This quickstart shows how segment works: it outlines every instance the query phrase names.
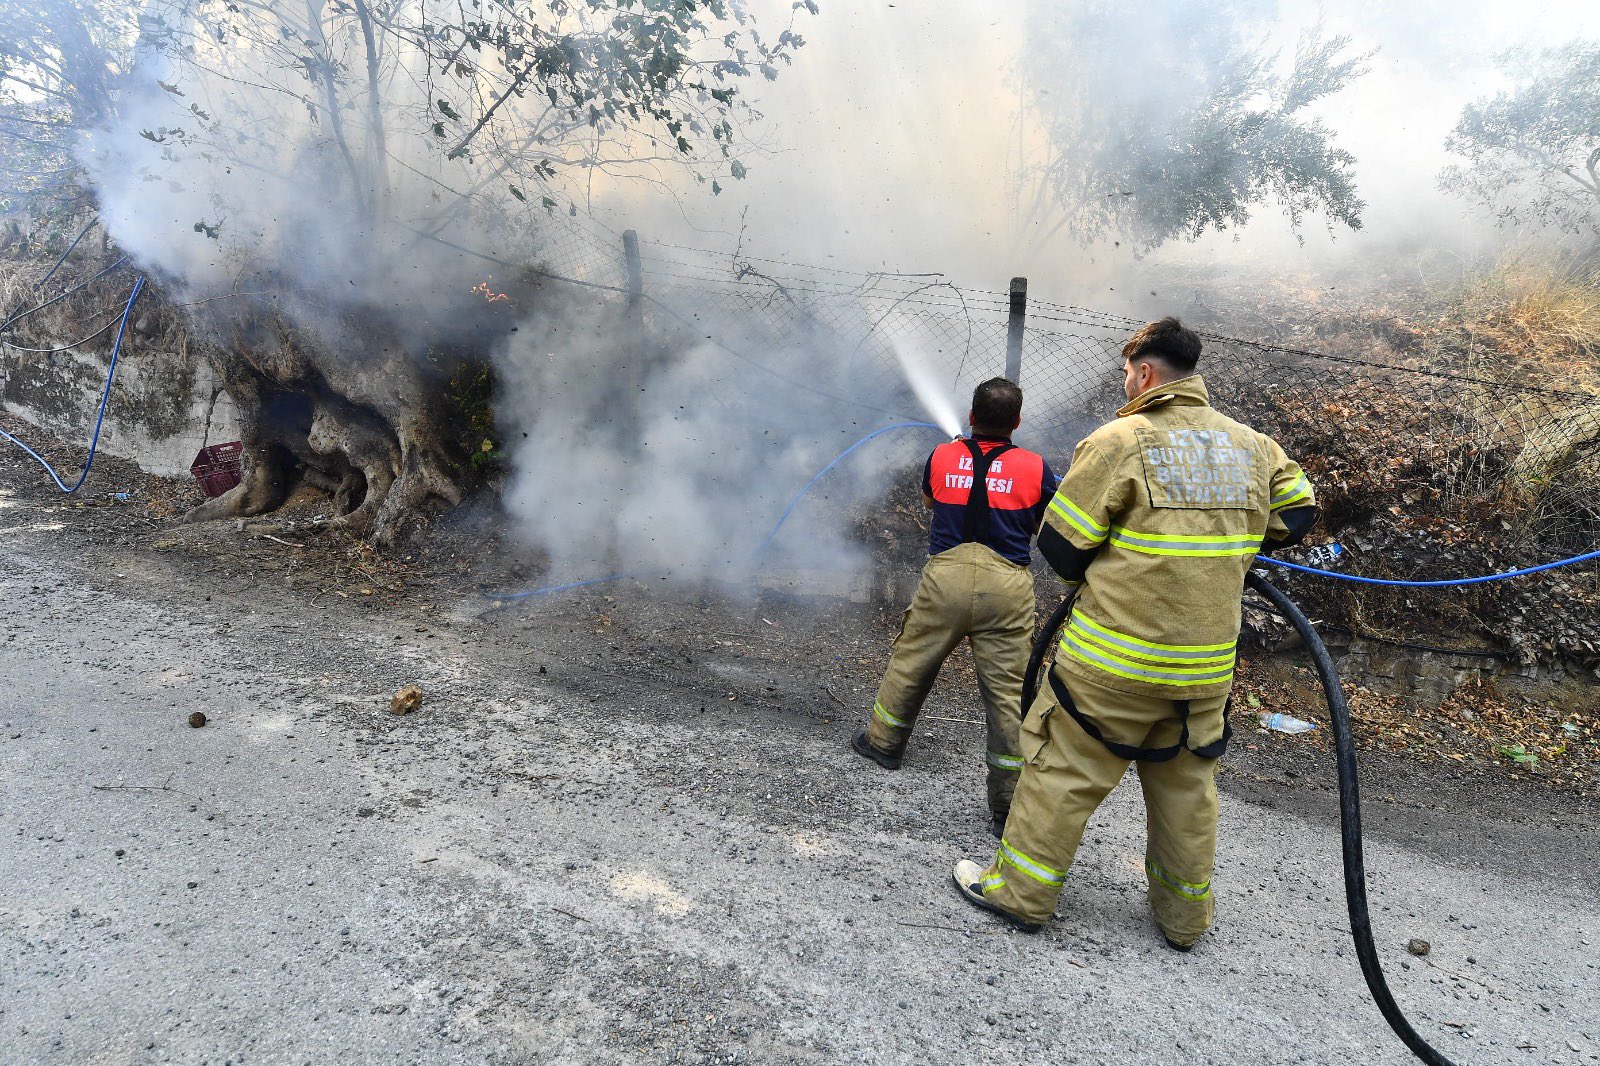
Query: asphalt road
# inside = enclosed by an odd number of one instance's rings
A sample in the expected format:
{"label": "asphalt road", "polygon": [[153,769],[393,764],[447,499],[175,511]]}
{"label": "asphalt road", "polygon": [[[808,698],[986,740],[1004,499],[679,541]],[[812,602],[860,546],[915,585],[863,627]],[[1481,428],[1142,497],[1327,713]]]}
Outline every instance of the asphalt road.
{"label": "asphalt road", "polygon": [[[1092,824],[1052,929],[1037,938],[1011,933],[957,899],[948,880],[953,861],[993,849],[981,808],[980,732],[947,725],[896,775],[850,755],[842,709],[787,697],[837,667],[764,651],[760,641],[719,637],[716,605],[687,605],[659,622],[677,641],[644,654],[556,604],[489,614],[467,599],[383,614],[277,587],[223,585],[198,570],[133,550],[81,563],[36,511],[11,505],[0,521],[0,1062],[31,1062],[1034,1063],[1401,1063],[1410,1061],[1370,1003],[1348,940],[1330,803],[1224,801],[1218,874],[1219,926],[1190,956],[1166,950],[1147,917],[1140,866],[1143,821],[1137,787],[1122,786]],[[1526,862],[1515,818],[1479,825],[1469,802],[1454,801],[1435,826],[1368,840],[1376,925],[1396,994],[1420,1030],[1458,1063],[1600,1062],[1600,917],[1592,849],[1546,848]],[[408,682],[428,693],[416,714],[391,716],[387,696]],[[1403,950],[1412,936],[1433,943],[1426,961]],[[202,730],[185,724],[197,708],[212,719]]]}

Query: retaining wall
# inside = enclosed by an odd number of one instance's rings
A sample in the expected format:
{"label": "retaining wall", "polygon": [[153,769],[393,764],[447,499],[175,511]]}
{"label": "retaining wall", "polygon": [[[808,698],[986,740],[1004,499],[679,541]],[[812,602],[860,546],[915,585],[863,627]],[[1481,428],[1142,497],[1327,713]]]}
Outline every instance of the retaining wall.
{"label": "retaining wall", "polygon": [[[166,336],[144,335],[134,324],[125,339],[99,445],[102,451],[134,462],[151,473],[169,477],[186,476],[197,452],[206,445],[238,439],[237,421],[230,398],[222,391],[210,362],[181,341],[173,346]],[[94,350],[37,353],[0,345],[0,409],[66,441],[80,441],[87,446],[111,357],[108,341],[94,343]],[[60,338],[54,344],[70,343],[71,338]]]}

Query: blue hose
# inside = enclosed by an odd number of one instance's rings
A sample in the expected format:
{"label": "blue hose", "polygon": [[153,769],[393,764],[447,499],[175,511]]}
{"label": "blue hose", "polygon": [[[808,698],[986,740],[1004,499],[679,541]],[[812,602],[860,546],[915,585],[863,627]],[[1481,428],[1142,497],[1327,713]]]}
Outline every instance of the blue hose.
{"label": "blue hose", "polygon": [[879,436],[896,430],[918,428],[932,429],[943,432],[936,424],[925,422],[902,422],[892,424],[874,431],[848,447],[814,475],[790,502],[776,524],[753,553],[753,558],[758,559],[762,556],[793,511],[814,485],[831,470],[860,447]]}
{"label": "blue hose", "polygon": [[31,308],[19,311],[0,322],[0,331],[6,330],[19,321],[57,303],[82,290],[101,278],[122,266],[129,261],[127,256],[123,256],[87,279],[64,291],[52,298]]}
{"label": "blue hose", "polygon": [[1385,586],[1414,588],[1466,586],[1528,575],[1583,562],[1600,559],[1600,549],[1565,559],[1506,572],[1458,579],[1426,580],[1418,581],[1375,578],[1352,575],[1310,567],[1264,556],[1258,557],[1257,561],[1291,570],[1355,583]]}
{"label": "blue hose", "polygon": [[[926,422],[899,422],[873,431],[848,447],[817,472],[791,500],[774,526],[751,555],[752,562],[763,555],[794,510],[819,480],[855,451],[870,441],[889,432],[907,429],[930,429],[943,432],[939,426]],[[502,602],[518,600],[641,576],[650,576],[644,573],[628,571],[602,577],[509,593],[485,593],[486,598]]]}
{"label": "blue hose", "polygon": [[145,280],[141,275],[136,280],[121,318],[104,385],[86,459],[77,480],[69,487],[58,474],[48,461],[21,440],[0,428],[0,436],[14,444],[40,464],[63,493],[74,494],[84,483],[91,469],[101,433],[127,322]]}

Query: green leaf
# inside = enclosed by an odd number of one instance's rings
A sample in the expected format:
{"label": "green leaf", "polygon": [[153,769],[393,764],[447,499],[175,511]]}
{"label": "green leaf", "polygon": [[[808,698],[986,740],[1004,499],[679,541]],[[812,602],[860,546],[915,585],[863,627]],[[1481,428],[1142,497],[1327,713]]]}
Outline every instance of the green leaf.
{"label": "green leaf", "polygon": [[552,211],[557,205],[557,201],[549,196],[544,196],[542,199],[542,205],[547,211]]}
{"label": "green leaf", "polygon": [[1254,694],[1247,694],[1247,704],[1253,709],[1258,709],[1261,705],[1261,700]]}
{"label": "green leaf", "polygon": [[730,171],[733,178],[743,180],[747,174],[747,170],[743,163],[735,159],[731,164]]}
{"label": "green leaf", "polygon": [[440,98],[437,102],[437,107],[440,112],[448,118],[459,121],[460,117],[446,100]]}
{"label": "green leaf", "polygon": [[1537,765],[1538,759],[1537,755],[1528,752],[1523,744],[1502,745],[1497,748],[1498,753],[1510,758],[1521,765],[1532,766]]}
{"label": "green leaf", "polygon": [[714,178],[711,183],[711,188],[714,195],[720,195],[722,188],[719,183]]}
{"label": "green leaf", "polygon": [[526,196],[517,186],[509,186],[509,190],[512,196],[521,201],[526,202]]}

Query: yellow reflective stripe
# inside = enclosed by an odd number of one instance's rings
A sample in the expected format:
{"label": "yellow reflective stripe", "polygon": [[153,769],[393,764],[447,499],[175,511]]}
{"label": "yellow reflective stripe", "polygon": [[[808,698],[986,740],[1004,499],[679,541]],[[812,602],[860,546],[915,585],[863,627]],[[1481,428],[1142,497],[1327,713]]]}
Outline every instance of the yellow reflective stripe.
{"label": "yellow reflective stripe", "polygon": [[1071,617],[1093,632],[1119,642],[1157,651],[1177,653],[1206,653],[1222,651],[1232,651],[1236,646],[1236,641],[1205,645],[1173,645],[1150,642],[1118,631],[1090,619],[1075,608]]}
{"label": "yellow reflective stripe", "polygon": [[980,884],[982,891],[986,894],[990,891],[1004,887],[1006,883],[1004,878],[996,875],[992,875],[981,879]]}
{"label": "yellow reflective stripe", "polygon": [[1003,839],[996,857],[996,865],[1009,864],[1040,883],[1053,887],[1058,887],[1065,883],[1065,874],[1016,850]]}
{"label": "yellow reflective stripe", "polygon": [[1143,668],[1136,664],[1079,644],[1069,636],[1064,636],[1059,646],[1072,657],[1102,670],[1125,678],[1178,687],[1219,683],[1231,679],[1234,671],[1231,663],[1224,669],[1200,668],[1212,671],[1201,676],[1182,670],[1160,671]]}
{"label": "yellow reflective stripe", "polygon": [[1094,520],[1091,516],[1062,493],[1058,493],[1050,502],[1050,508],[1086,537],[1097,544],[1102,542],[1106,539],[1108,528]]}
{"label": "yellow reflective stripe", "polygon": [[891,714],[884,708],[881,703],[875,700],[873,707],[874,714],[884,723],[893,727],[902,728],[907,728],[907,723]]}
{"label": "yellow reflective stripe", "polygon": [[1008,770],[1019,771],[1025,763],[1020,757],[990,751],[986,753],[986,763],[993,767]]}
{"label": "yellow reflective stripe", "polygon": [[1270,502],[1271,509],[1275,510],[1311,497],[1311,485],[1302,473],[1288,488],[1273,496]]}
{"label": "yellow reflective stripe", "polygon": [[1070,650],[1078,649],[1102,662],[1106,661],[1159,678],[1179,679],[1202,675],[1213,677],[1220,673],[1231,672],[1233,661],[1232,655],[1220,663],[1205,663],[1191,664],[1177,663],[1165,664],[1159,669],[1153,668],[1154,664],[1135,662],[1109,651],[1086,644],[1078,640],[1075,635],[1069,633],[1062,636],[1063,646]]}
{"label": "yellow reflective stripe", "polygon": [[1111,542],[1120,547],[1145,554],[1190,557],[1223,557],[1255,554],[1260,548],[1260,539],[1247,536],[1218,536],[1172,535],[1139,532],[1112,525],[1110,533]]}
{"label": "yellow reflective stripe", "polygon": [[1175,893],[1188,899],[1198,901],[1206,898],[1211,892],[1211,882],[1191,883],[1178,878],[1153,861],[1147,859],[1145,866],[1150,876]]}
{"label": "yellow reflective stripe", "polygon": [[1068,625],[1068,631],[1087,644],[1114,654],[1131,655],[1149,663],[1213,664],[1233,661],[1236,657],[1235,644],[1222,645],[1223,652],[1212,648],[1189,650],[1172,649],[1166,652],[1147,651],[1139,642],[1103,635],[1094,631],[1093,627],[1079,624],[1079,616],[1075,613]]}

